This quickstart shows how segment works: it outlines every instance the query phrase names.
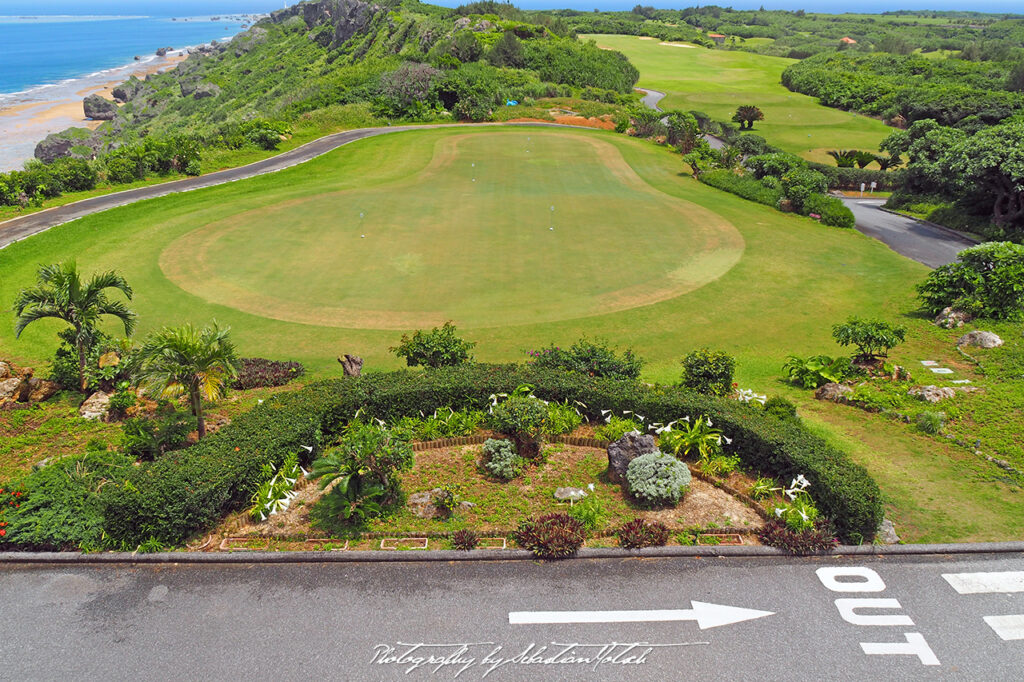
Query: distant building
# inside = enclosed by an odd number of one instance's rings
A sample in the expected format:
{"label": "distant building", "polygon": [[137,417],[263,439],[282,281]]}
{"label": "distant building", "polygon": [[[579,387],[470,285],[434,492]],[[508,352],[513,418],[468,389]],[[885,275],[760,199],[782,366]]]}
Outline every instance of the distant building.
{"label": "distant building", "polygon": [[840,42],[849,45],[853,45],[857,43],[857,41],[849,37],[844,36],[844,37],[840,39]]}
{"label": "distant building", "polygon": [[717,44],[724,44],[726,37],[725,35],[717,33],[710,33],[706,36],[711,39]]}

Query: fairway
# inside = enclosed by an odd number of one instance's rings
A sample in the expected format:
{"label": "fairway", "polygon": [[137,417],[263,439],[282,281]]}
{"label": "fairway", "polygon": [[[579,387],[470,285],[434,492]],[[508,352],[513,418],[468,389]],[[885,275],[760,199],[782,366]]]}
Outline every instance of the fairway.
{"label": "fairway", "polygon": [[427,167],[395,182],[309,196],[248,210],[240,203],[237,214],[204,224],[173,241],[160,255],[160,267],[173,283],[205,300],[264,317],[321,326],[369,329],[404,329],[439,325],[450,319],[463,328],[516,325],[573,319],[648,305],[684,294],[724,274],[740,259],[744,243],[730,222],[693,203],[658,192],[638,177],[610,142],[571,133],[520,131],[408,137],[407,141],[429,155]]}
{"label": "fairway", "polygon": [[[164,325],[217,322],[229,327],[241,355],[300,360],[315,375],[336,374],[338,354],[355,353],[374,369],[399,367],[399,360],[387,352],[403,332],[454,320],[465,337],[477,343],[476,358],[493,362],[523,360],[525,350],[553,343],[567,345],[584,335],[636,350],[647,362],[644,375],[654,380],[676,380],[681,355],[703,345],[735,354],[740,380],[769,388],[786,356],[831,348],[830,324],[850,314],[891,318],[913,307],[913,286],[927,270],[855,231],[834,229],[746,201],[701,184],[684,174],[679,155],[643,141],[604,131],[543,127],[457,126],[388,134],[362,140],[290,169],[206,189],[149,200],[88,216],[12,245],[0,252],[0,309],[9,309],[17,290],[33,283],[38,264],[75,258],[84,273],[116,268],[136,290],[131,307],[139,313],[138,337]],[[12,324],[0,325],[0,357],[43,368],[56,347],[59,323],[41,320],[14,340]]]}
{"label": "fairway", "polygon": [[594,39],[599,46],[618,50],[627,56],[640,72],[639,86],[665,92],[666,96],[660,105],[663,109],[699,110],[720,121],[729,121],[739,105],[756,105],[765,113],[765,120],[756,123],[753,132],[766,138],[771,144],[811,160],[831,164],[835,162],[827,154],[827,150],[852,148],[876,152],[880,141],[893,130],[877,120],[865,116],[819,105],[814,98],[791,92],[779,83],[782,71],[796,60],[765,56],[739,51],[682,48],[655,40],[625,35],[585,35],[581,39]]}

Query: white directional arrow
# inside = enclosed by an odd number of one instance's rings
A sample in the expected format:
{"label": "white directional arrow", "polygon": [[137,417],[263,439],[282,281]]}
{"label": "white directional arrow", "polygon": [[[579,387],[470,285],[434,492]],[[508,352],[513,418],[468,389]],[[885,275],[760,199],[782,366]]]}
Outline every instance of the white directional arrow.
{"label": "white directional arrow", "polygon": [[692,609],[658,610],[588,611],[525,611],[509,613],[509,623],[514,625],[527,624],[569,624],[592,623],[643,622],[696,621],[700,629],[705,629],[722,626],[774,615],[774,612],[707,603],[691,600]]}

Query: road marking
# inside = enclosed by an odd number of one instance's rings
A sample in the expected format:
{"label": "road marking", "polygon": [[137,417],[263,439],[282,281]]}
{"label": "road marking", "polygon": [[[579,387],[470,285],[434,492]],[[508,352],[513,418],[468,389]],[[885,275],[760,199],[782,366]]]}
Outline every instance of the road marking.
{"label": "road marking", "polygon": [[845,599],[836,599],[835,604],[840,615],[846,622],[854,625],[879,626],[914,625],[912,619],[905,615],[864,615],[856,612],[865,609],[902,609],[898,599],[886,598],[873,599],[869,598],[847,598]]}
{"label": "road marking", "polygon": [[649,622],[696,621],[701,630],[774,615],[774,612],[691,601],[692,609],[654,610],[593,611],[525,611],[509,613],[509,623],[514,625],[531,624],[569,624],[592,623]]}
{"label": "road marking", "polygon": [[999,637],[1005,641],[1014,640],[1024,640],[1024,615],[1005,615],[1003,616],[985,616],[984,620],[996,633]]}
{"label": "road marking", "polygon": [[923,637],[920,633],[904,633],[907,643],[861,643],[863,653],[870,655],[917,655],[922,665],[936,666],[941,664]]}
{"label": "road marking", "polygon": [[1008,593],[1024,592],[1024,571],[1009,571],[1007,572],[990,572],[947,574],[941,575],[959,594]]}

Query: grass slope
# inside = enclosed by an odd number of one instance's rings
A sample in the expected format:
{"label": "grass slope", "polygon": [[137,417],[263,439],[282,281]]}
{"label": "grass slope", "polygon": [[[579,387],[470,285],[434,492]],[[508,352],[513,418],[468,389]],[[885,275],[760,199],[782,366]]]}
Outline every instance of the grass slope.
{"label": "grass slope", "polygon": [[780,148],[818,162],[832,163],[827,150],[854,148],[874,151],[891,129],[875,119],[819,105],[814,98],[791,92],[780,84],[781,73],[794,60],[736,51],[694,49],[662,44],[657,40],[625,35],[586,35],[580,39],[595,39],[599,46],[615,49],[626,55],[641,72],[639,86],[665,92],[666,96],[660,106],[664,109],[701,110],[717,120],[729,121],[739,105],[756,105],[765,113],[765,120],[756,124],[753,131]]}
{"label": "grass slope", "polygon": [[[743,258],[720,277],[681,296],[617,312],[547,322],[466,329],[466,337],[479,342],[478,359],[492,361],[520,360],[524,349],[552,342],[566,344],[584,334],[634,348],[648,360],[648,376],[667,381],[678,376],[678,358],[689,349],[705,345],[725,349],[738,356],[742,381],[762,383],[775,376],[787,353],[807,353],[831,344],[826,323],[853,313],[891,318],[912,305],[912,286],[926,271],[859,233],[829,228],[735,198],[680,176],[678,158],[664,149],[608,132],[531,129],[539,164],[557,164],[565,136],[598,141],[615,150],[646,187],[622,188],[615,236],[601,226],[558,224],[555,232],[572,229],[585,248],[570,244],[591,286],[623,276],[614,271],[643,272],[688,264],[695,250],[667,232],[660,211],[667,210],[682,229],[683,242],[693,239],[694,225],[711,218],[735,226],[745,244]],[[386,352],[399,336],[397,330],[352,329],[273,319],[183,291],[160,268],[160,259],[176,241],[202,226],[322,193],[372,190],[412,180],[437,159],[432,155],[439,141],[466,133],[464,128],[389,135],[359,142],[296,168],[214,188],[152,200],[94,215],[54,229],[4,249],[0,271],[0,309],[9,309],[17,289],[33,282],[36,265],[75,257],[85,272],[116,267],[137,290],[133,306],[140,314],[140,332],[189,320],[200,324],[214,318],[230,326],[242,354],[301,360],[317,375],[336,371],[333,357],[346,352],[364,355],[369,368],[397,367],[398,361]],[[14,340],[11,325],[0,325],[0,356],[35,364],[49,358],[55,346],[58,323],[40,322]],[[460,271],[458,263],[492,257],[469,238],[462,244],[449,240],[449,263],[424,262],[421,281],[455,282],[483,276],[486,270]],[[264,278],[298,281],[296,274],[273,271],[273,249],[258,235],[252,244],[237,242],[227,267],[236,277],[270,267]],[[528,280],[532,292],[543,291],[545,281],[561,286],[569,275],[556,270],[573,266],[560,259],[531,261],[528,269],[510,259],[496,259],[493,266]],[[449,195],[442,221],[460,222],[468,237],[480,229],[477,212],[463,213],[477,189]],[[342,251],[324,272],[308,274],[326,282],[332,275],[349,282],[367,263]],[[571,189],[557,184],[546,187],[532,186],[541,207],[563,205]],[[380,194],[378,207],[405,202],[404,190],[397,184],[393,192]],[[393,257],[412,252],[404,231],[391,245]],[[508,273],[496,271],[489,286],[504,288],[515,282]],[[521,227],[505,221],[508,243],[525,238]],[[492,129],[490,136],[521,139],[523,129]],[[596,200],[610,185],[606,183],[589,197],[574,195],[574,202]],[[664,240],[649,239],[647,225],[657,223]],[[666,207],[689,206],[696,222]],[[519,300],[505,306],[514,317]],[[414,264],[414,255],[399,261]],[[519,210],[506,201],[506,211]]]}

